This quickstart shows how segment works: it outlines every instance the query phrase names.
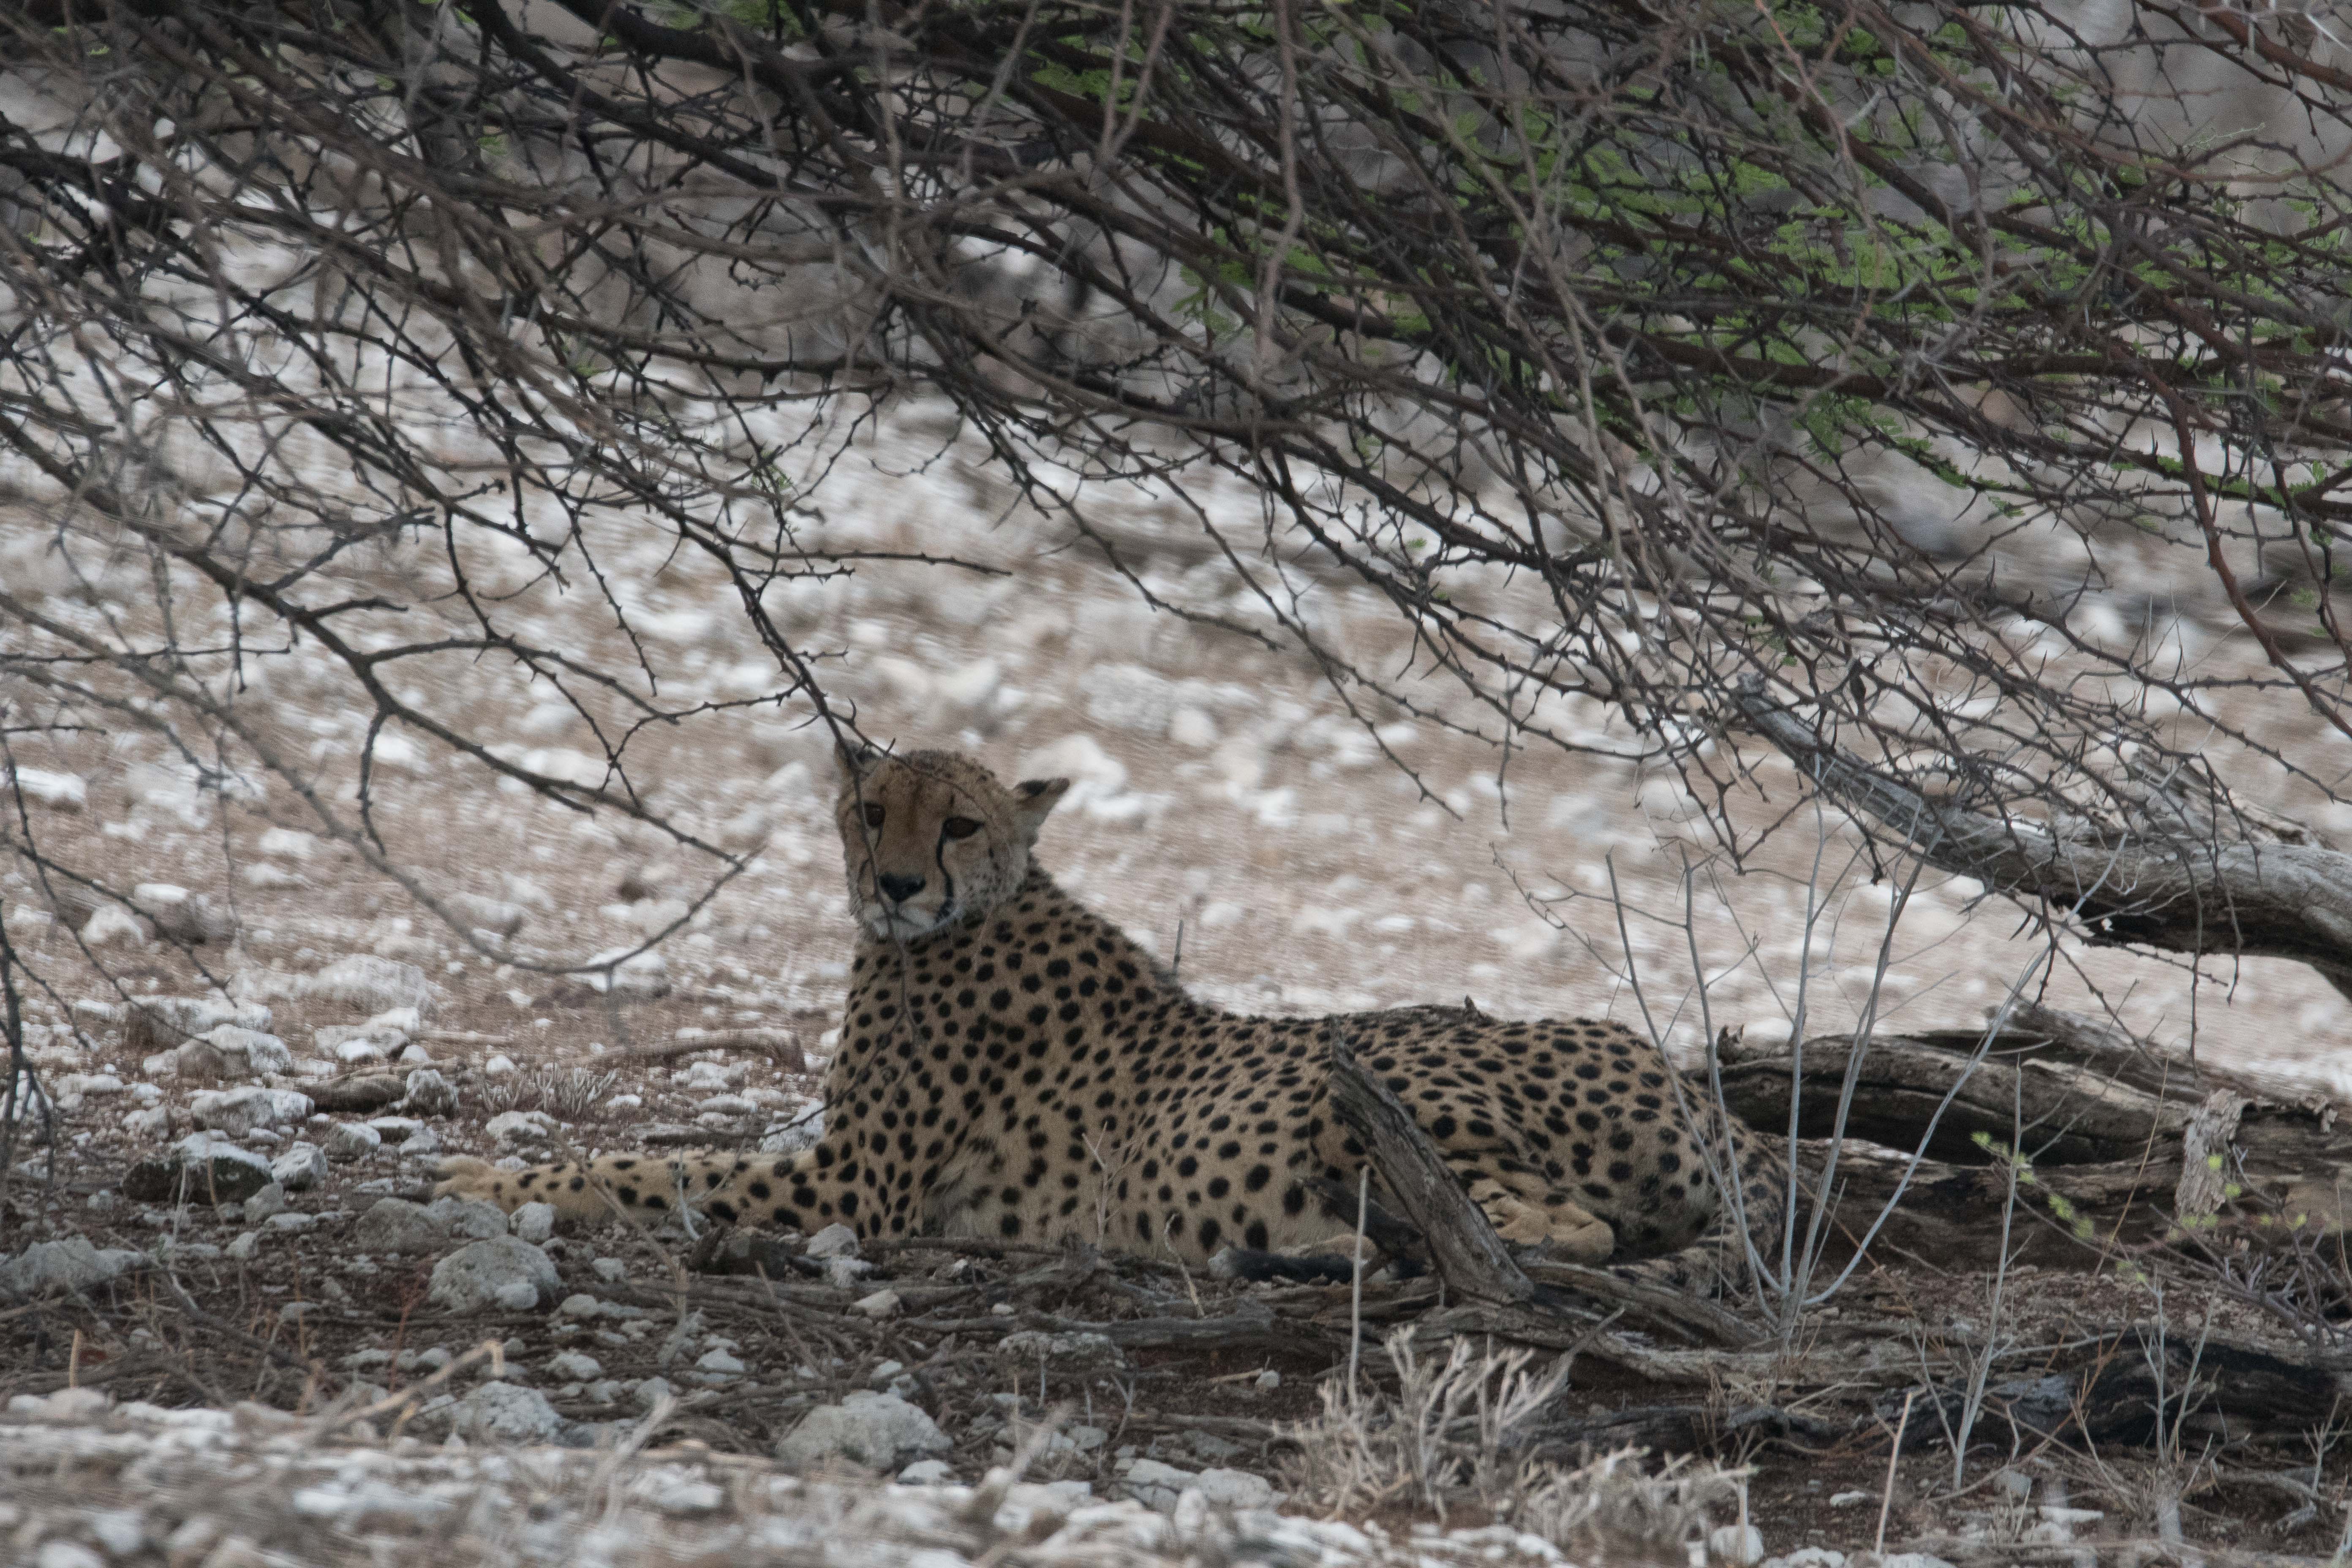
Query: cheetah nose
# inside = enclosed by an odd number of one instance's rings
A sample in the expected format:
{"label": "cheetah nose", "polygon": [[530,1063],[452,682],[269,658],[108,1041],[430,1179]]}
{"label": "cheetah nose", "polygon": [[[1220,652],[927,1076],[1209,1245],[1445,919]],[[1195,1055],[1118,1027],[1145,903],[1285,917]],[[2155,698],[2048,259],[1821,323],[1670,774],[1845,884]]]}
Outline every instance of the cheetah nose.
{"label": "cheetah nose", "polygon": [[892,903],[902,903],[922,890],[926,884],[926,878],[898,875],[881,875],[877,879],[881,891]]}

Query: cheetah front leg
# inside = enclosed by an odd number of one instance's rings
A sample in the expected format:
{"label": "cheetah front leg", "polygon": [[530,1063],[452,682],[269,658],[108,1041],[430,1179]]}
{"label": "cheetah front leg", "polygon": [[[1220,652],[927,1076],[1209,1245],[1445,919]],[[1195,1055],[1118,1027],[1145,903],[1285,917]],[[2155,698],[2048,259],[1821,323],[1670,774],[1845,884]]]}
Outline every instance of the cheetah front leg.
{"label": "cheetah front leg", "polygon": [[1552,1257],[1561,1261],[1590,1265],[1604,1263],[1616,1247],[1613,1228],[1559,1192],[1547,1192],[1540,1200],[1532,1201],[1492,1177],[1478,1177],[1467,1183],[1468,1195],[1478,1205],[1505,1242],[1520,1247],[1548,1244]]}

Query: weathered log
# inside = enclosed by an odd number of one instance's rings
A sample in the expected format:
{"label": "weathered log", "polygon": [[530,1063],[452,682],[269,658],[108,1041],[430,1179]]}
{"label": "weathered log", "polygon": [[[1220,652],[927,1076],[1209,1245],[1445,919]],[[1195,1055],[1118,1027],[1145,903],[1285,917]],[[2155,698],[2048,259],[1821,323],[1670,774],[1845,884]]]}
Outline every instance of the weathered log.
{"label": "weathered log", "polygon": [[[2105,1246],[2135,1246],[2165,1235],[2178,1216],[2305,1217],[2304,1235],[2339,1233],[2352,1217],[2352,1127],[2339,1123],[2326,1105],[2224,1105],[2210,1097],[2236,1091],[2186,1068],[2136,1071],[2163,1094],[2122,1080],[2119,1052],[2056,1047],[2043,1037],[2002,1035],[1992,1052],[1976,1060],[1979,1035],[1957,1032],[1878,1038],[1864,1056],[1845,1132],[1853,1140],[1840,1163],[1841,1223],[1858,1231],[1893,1194],[1924,1137],[1929,1155],[1910,1174],[1898,1212],[1883,1235],[1888,1244],[1950,1268],[1991,1268],[2009,1187],[2007,1166],[1977,1139],[2006,1151],[2019,1146],[2031,1169],[2020,1197],[2039,1216],[2063,1209]],[[1731,1111],[1769,1134],[1785,1131],[1796,1055],[1788,1045],[1753,1045],[1735,1038],[1718,1043],[1722,1082]],[[1801,1135],[1811,1140],[1830,1136],[1852,1042],[1839,1037],[1806,1041],[1799,1092]],[[2032,1262],[2080,1266],[2091,1257],[2049,1226],[2021,1237]]]}
{"label": "weathered log", "polygon": [[[2165,1421],[2225,1428],[2231,1436],[2305,1434],[2327,1425],[2352,1393],[2352,1351],[2307,1345],[2267,1345],[2211,1331],[2194,1321],[2166,1325],[2145,1322],[2113,1325],[2094,1341],[2059,1352],[2053,1366],[2022,1378],[1997,1378],[1990,1385],[1971,1439],[2028,1446],[2047,1439],[2143,1446],[2156,1440],[2159,1396],[2165,1401]],[[1948,1446],[1958,1427],[1965,1400],[1964,1387],[1953,1383],[1915,1393],[1905,1446]],[[1882,1392],[1873,1405],[1879,1422],[1892,1432],[1906,1391]]]}
{"label": "weathered log", "polygon": [[306,1084],[303,1089],[318,1110],[347,1114],[376,1111],[403,1099],[407,1091],[403,1079],[394,1075],[373,1074],[345,1077]]}
{"label": "weathered log", "polygon": [[1804,776],[1906,853],[2019,900],[2038,904],[2100,944],[2145,946],[2193,955],[2279,956],[2307,963],[2347,995],[2352,995],[2352,857],[2317,844],[2227,837],[2218,826],[2200,831],[2184,819],[2177,834],[2118,833],[2102,839],[2011,816],[2004,820],[1902,786],[1845,753],[1770,698],[1759,684],[1735,692],[1732,700],[1743,719],[1788,756]]}
{"label": "weathered log", "polygon": [[[1948,1163],[1983,1163],[1979,1136],[2019,1150],[2038,1164],[2067,1165],[2137,1160],[2178,1146],[2197,1103],[2170,1100],[2089,1069],[2034,1063],[2007,1050],[1974,1057],[1978,1035],[1879,1037],[1864,1054],[1846,1128],[1849,1134],[1909,1152],[1934,1121],[1927,1154]],[[1725,1098],[1733,1113],[1760,1128],[1785,1130],[1793,1052],[1788,1043],[1752,1046],[1734,1037],[1719,1045]],[[1819,1138],[1831,1133],[1853,1043],[1845,1037],[1826,1037],[1805,1041],[1800,1117],[1801,1135]]]}

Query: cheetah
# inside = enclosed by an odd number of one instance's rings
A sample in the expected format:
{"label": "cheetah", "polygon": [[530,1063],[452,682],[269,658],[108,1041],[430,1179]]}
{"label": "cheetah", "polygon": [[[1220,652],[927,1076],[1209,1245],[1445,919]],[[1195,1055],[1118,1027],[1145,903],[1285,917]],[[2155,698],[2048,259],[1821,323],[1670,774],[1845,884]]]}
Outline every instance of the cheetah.
{"label": "cheetah", "polygon": [[981,763],[949,752],[843,749],[835,808],[857,936],[819,1142],[796,1156],[611,1156],[509,1172],[472,1158],[446,1161],[437,1191],[514,1207],[537,1200],[576,1220],[609,1216],[613,1201],[649,1218],[685,1205],[717,1220],[814,1232],[837,1221],[866,1238],[930,1235],[1048,1243],[1069,1237],[1204,1264],[1229,1245],[1256,1252],[1345,1250],[1355,1215],[1337,1215],[1318,1193],[1354,1190],[1365,1152],[1328,1104],[1329,1047],[1335,1034],[1402,1099],[1504,1239],[1585,1265],[1670,1255],[1728,1230],[1717,1175],[1738,1168],[1752,1235],[1769,1235],[1785,1191],[1759,1140],[1717,1111],[1695,1132],[1667,1061],[1646,1039],[1611,1021],[1498,1021],[1470,1007],[1419,1006],[1318,1018],[1239,1016],[1192,997],[1139,944],[1059,887],[1033,854],[1041,828],[1070,781],[1028,779],[1008,788]]}

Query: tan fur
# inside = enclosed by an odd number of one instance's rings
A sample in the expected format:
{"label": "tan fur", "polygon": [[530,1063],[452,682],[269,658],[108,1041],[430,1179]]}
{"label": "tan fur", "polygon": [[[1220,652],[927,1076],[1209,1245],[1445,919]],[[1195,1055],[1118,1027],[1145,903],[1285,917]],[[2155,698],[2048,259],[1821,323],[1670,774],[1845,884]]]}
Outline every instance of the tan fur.
{"label": "tan fur", "polygon": [[1719,1194],[1709,1173],[1738,1161],[1757,1230],[1778,1215],[1784,1183],[1757,1142],[1717,1115],[1694,1131],[1678,1110],[1669,1066],[1647,1042],[1612,1022],[1496,1020],[1467,1007],[1421,1007],[1314,1019],[1237,1016],[1190,997],[1133,942],[1062,891],[1031,858],[1038,829],[1068,781],[1030,781],[1008,789],[978,762],[949,752],[845,753],[835,806],[858,937],[820,1142],[799,1156],[616,1156],[508,1173],[474,1159],[446,1162],[439,1191],[514,1206],[542,1200],[576,1220],[609,1216],[615,1204],[652,1215],[687,1205],[716,1218],[809,1231],[845,1221],[865,1237],[930,1233],[1049,1241],[1071,1236],[1200,1262],[1228,1243],[1267,1249],[1337,1241],[1345,1230],[1309,1193],[1318,1177],[1353,1188],[1363,1152],[1329,1111],[1327,1064],[1335,1034],[1402,1097],[1506,1238],[1581,1262],[1671,1253],[1722,1228]]}

